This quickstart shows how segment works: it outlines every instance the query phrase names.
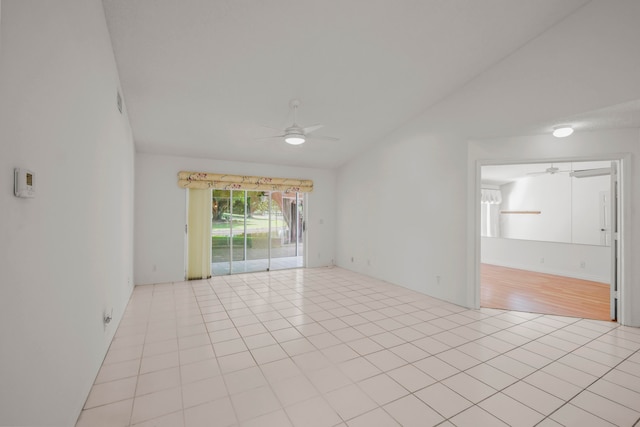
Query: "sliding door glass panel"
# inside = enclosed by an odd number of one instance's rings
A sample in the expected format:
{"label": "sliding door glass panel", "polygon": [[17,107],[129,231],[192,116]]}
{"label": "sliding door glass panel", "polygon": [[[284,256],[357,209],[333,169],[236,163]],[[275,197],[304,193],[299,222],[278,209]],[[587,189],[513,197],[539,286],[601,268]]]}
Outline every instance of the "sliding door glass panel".
{"label": "sliding door glass panel", "polygon": [[[268,270],[268,227],[269,221],[268,200],[268,196],[261,192],[247,190],[245,200],[245,252],[244,266],[243,271],[248,272]],[[234,271],[239,271],[235,268]]]}
{"label": "sliding door glass panel", "polygon": [[230,274],[230,259],[232,227],[231,216],[231,192],[227,190],[213,190],[212,195],[212,275],[221,275]]}
{"label": "sliding door glass panel", "polygon": [[272,197],[271,254],[271,269],[275,270],[280,269],[293,268],[302,266],[302,254],[300,242],[302,241],[303,232],[302,227],[302,198],[296,193],[291,193],[273,192]]}
{"label": "sliding door glass panel", "polygon": [[296,251],[296,267],[303,267],[303,254],[305,229],[304,218],[304,196],[297,193],[297,211],[298,215],[297,220],[297,228]]}
{"label": "sliding door glass panel", "polygon": [[231,233],[232,237],[231,242],[231,249],[232,256],[231,261],[231,272],[233,273],[244,272],[244,262],[246,258],[245,249],[245,239],[246,235],[245,220],[245,212],[246,192],[242,190],[235,191],[231,190]]}
{"label": "sliding door glass panel", "polygon": [[286,222],[282,210],[282,206],[283,200],[281,192],[271,192],[270,196],[271,200],[270,207],[270,228],[269,239],[271,264],[270,268],[273,269],[277,259],[282,257],[282,249],[284,236],[286,232]]}

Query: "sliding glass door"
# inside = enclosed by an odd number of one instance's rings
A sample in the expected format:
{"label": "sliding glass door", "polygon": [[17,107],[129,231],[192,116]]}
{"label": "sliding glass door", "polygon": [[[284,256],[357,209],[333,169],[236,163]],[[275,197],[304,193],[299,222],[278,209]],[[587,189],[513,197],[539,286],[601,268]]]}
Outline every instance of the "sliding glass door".
{"label": "sliding glass door", "polygon": [[237,190],[212,190],[212,275],[222,275],[247,272],[266,271],[273,269],[295,268],[303,266],[304,221],[303,196],[297,193],[268,192]]}

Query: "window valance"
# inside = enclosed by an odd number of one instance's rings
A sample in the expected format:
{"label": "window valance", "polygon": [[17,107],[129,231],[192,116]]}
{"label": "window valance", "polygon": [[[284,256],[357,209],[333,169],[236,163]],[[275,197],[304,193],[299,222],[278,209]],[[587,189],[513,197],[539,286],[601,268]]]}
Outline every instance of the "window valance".
{"label": "window valance", "polygon": [[313,181],[304,179],[281,178],[277,178],[253,176],[247,176],[181,171],[178,175],[178,185],[183,188],[198,189],[242,190],[263,191],[294,192],[304,193],[313,191]]}
{"label": "window valance", "polygon": [[502,204],[502,196],[500,190],[488,189],[481,189],[481,203],[486,204]]}

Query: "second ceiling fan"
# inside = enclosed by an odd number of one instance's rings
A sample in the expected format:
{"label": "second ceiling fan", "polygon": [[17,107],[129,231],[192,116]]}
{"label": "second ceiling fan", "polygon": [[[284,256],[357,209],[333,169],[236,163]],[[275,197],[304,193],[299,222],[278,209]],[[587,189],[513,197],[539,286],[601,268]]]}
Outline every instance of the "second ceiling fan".
{"label": "second ceiling fan", "polygon": [[558,173],[562,173],[571,172],[571,170],[560,170],[557,166],[556,168],[552,162],[551,166],[540,172],[535,172],[527,173],[527,175],[533,176],[538,175],[542,175],[549,174],[553,175]]}

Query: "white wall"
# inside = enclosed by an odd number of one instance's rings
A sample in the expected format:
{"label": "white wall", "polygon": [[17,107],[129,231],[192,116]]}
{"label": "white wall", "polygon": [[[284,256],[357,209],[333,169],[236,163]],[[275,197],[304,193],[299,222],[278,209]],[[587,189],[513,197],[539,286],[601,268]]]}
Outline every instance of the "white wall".
{"label": "white wall", "polygon": [[[132,290],[134,149],[127,117],[120,115],[116,107],[116,92],[119,82],[102,6],[100,0],[78,0],[38,1],[4,0],[2,4],[0,78],[0,426],[74,426]],[[12,195],[14,167],[30,168],[35,174],[36,198],[20,199]],[[113,307],[114,320],[105,330],[102,321],[103,311]]]}
{"label": "white wall", "polygon": [[338,220],[337,265],[366,274],[458,304],[466,304],[465,261],[465,224],[466,171],[465,167],[466,147],[463,141],[453,139],[443,134],[430,134],[419,122],[405,127],[388,138],[392,143],[377,148],[345,165],[339,170],[337,200]]}
{"label": "white wall", "polygon": [[[583,178],[570,177],[566,172],[528,177],[500,186],[503,201],[500,210],[521,211],[540,211],[540,214],[500,214],[500,236],[504,238],[534,240],[598,245],[602,244],[600,193],[610,191],[610,176],[603,176]],[[611,162],[602,162],[596,167],[608,167]],[[574,163],[579,166],[585,163]]]}
{"label": "white wall", "polygon": [[505,238],[568,242],[572,240],[571,225],[571,178],[564,174],[546,174],[534,177],[529,177],[501,186],[502,199],[501,210],[512,211],[540,211],[540,214],[500,214],[500,235]]}
{"label": "white wall", "polygon": [[185,260],[184,231],[186,220],[186,190],[177,186],[177,174],[181,171],[190,171],[312,179],[314,183],[314,191],[308,195],[308,202],[306,206],[308,214],[306,239],[308,251],[307,267],[314,267],[332,265],[334,259],[335,235],[335,171],[331,170],[293,167],[264,164],[223,161],[210,159],[180,157],[140,153],[136,154],[135,250],[135,284],[159,283],[184,280],[184,264]]}
{"label": "white wall", "polygon": [[[505,161],[512,163],[524,160],[545,160],[549,161],[572,160],[611,159],[620,157],[623,152],[631,155],[622,165],[625,177],[623,190],[624,250],[627,262],[623,269],[625,285],[622,296],[623,302],[622,322],[626,324],[640,326],[640,266],[635,261],[640,251],[640,229],[634,225],[639,222],[638,213],[640,206],[640,171],[637,164],[637,159],[640,154],[640,131],[636,129],[617,130],[593,132],[577,132],[561,141],[549,135],[473,141],[469,143],[470,206],[474,204],[476,182],[473,178],[477,171],[478,164]],[[476,248],[476,229],[479,237],[479,229],[476,223],[475,209],[469,209],[468,230],[473,230],[469,235],[469,248]],[[472,272],[476,255],[470,255],[470,268]]]}
{"label": "white wall", "polygon": [[481,237],[481,262],[484,263],[525,270],[576,278],[610,284],[611,247],[564,243]]}

